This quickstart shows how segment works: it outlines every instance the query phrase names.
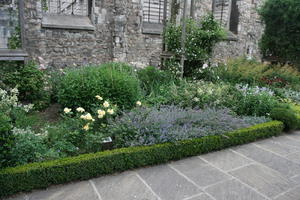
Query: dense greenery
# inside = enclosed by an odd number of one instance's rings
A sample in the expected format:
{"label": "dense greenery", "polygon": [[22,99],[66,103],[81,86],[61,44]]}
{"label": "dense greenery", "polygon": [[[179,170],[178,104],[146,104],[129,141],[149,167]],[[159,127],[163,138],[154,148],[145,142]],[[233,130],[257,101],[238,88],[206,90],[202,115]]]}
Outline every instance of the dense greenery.
{"label": "dense greenery", "polygon": [[215,44],[224,38],[225,33],[217,21],[215,21],[212,15],[209,15],[204,17],[198,22],[191,19],[187,20],[186,33],[186,47],[184,53],[182,51],[181,46],[182,26],[178,26],[174,24],[169,24],[167,28],[164,36],[167,47],[170,52],[174,53],[175,62],[172,62],[167,65],[166,68],[176,74],[178,74],[178,68],[174,68],[174,64],[176,64],[176,59],[183,54],[187,60],[185,64],[184,73],[185,76],[193,76],[202,68],[202,64],[206,62],[211,57],[213,48]]}
{"label": "dense greenery", "polygon": [[33,103],[35,104],[35,108],[38,109],[44,108],[49,105],[50,101],[50,97],[49,92],[46,91],[47,82],[46,77],[44,73],[38,69],[38,66],[34,62],[30,62],[24,65],[23,63],[10,61],[0,61],[0,88],[7,88],[5,89],[14,88],[18,88],[19,92],[19,99],[22,101]]}
{"label": "dense greenery", "polygon": [[58,184],[76,180],[83,180],[102,175],[149,165],[164,163],[171,160],[177,160],[186,157],[223,149],[231,146],[243,144],[263,138],[280,135],[283,129],[283,123],[276,121],[265,123],[225,134],[225,136],[220,135],[210,136],[184,141],[179,141],[175,143],[167,143],[150,146],[133,147],[89,154],[81,155],[77,157],[73,157],[40,163],[35,163],[13,168],[7,168],[0,171],[0,197],[4,197],[22,191],[29,191],[33,189],[44,188],[52,184]]}
{"label": "dense greenery", "polygon": [[282,63],[291,62],[298,65],[300,68],[300,33],[299,35],[300,27],[300,0],[267,0],[262,7],[259,12],[263,21],[265,25],[265,31],[260,42],[260,46],[264,56],[269,56],[274,57],[278,61]]}
{"label": "dense greenery", "polygon": [[122,108],[128,109],[133,107],[138,99],[140,95],[140,89],[139,82],[136,76],[133,72],[132,68],[125,64],[115,63],[111,63],[100,66],[94,66],[77,69],[72,69],[66,72],[65,76],[62,79],[58,87],[58,102],[63,106],[72,108],[83,107],[89,111],[93,109],[93,105],[95,96],[98,95],[102,96],[105,99],[110,99],[114,105],[115,103]]}

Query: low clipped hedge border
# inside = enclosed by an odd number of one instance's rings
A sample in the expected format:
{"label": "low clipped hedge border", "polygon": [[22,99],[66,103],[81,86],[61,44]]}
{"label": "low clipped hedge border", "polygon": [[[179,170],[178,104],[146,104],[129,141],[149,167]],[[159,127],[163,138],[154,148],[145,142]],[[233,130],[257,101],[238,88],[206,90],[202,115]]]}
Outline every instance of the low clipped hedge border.
{"label": "low clipped hedge border", "polygon": [[44,188],[54,184],[59,184],[77,180],[83,180],[106,174],[109,174],[139,167],[163,163],[170,161],[223,149],[231,146],[244,144],[260,139],[278,135],[282,133],[284,126],[282,122],[276,121],[269,122],[238,130],[222,135],[208,136],[200,138],[176,142],[177,143],[167,143],[150,146],[133,147],[118,149],[90,154],[81,155],[76,157],[72,157],[39,163],[34,163],[12,168],[7,168],[0,171],[0,198],[2,198],[20,192],[29,191],[35,189]]}

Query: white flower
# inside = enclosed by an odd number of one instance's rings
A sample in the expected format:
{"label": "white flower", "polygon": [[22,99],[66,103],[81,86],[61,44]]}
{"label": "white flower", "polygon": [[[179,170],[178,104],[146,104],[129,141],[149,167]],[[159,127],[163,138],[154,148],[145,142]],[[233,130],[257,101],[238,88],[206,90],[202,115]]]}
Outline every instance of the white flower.
{"label": "white flower", "polygon": [[193,99],[195,102],[199,102],[200,101],[198,97],[196,97]]}
{"label": "white flower", "polygon": [[85,112],[85,109],[81,107],[78,107],[76,110],[76,111],[81,113]]}
{"label": "white flower", "polygon": [[70,113],[72,109],[70,109],[66,107],[65,109],[64,107],[64,113],[66,113],[66,114]]}
{"label": "white flower", "polygon": [[105,111],[100,109],[100,110],[97,111],[98,115],[98,118],[101,119],[105,116],[106,112]]}
{"label": "white flower", "polygon": [[108,109],[107,112],[112,115],[114,114],[114,110],[112,109]]}
{"label": "white flower", "polygon": [[102,101],[103,99],[101,96],[97,95],[95,96],[98,100]]}
{"label": "white flower", "polygon": [[208,68],[208,64],[206,63],[204,64],[203,64],[202,68],[204,69]]}
{"label": "white flower", "polygon": [[106,109],[107,108],[111,105],[106,101],[103,103],[103,105]]}
{"label": "white flower", "polygon": [[141,106],[142,105],[141,101],[137,101],[136,104],[137,106]]}

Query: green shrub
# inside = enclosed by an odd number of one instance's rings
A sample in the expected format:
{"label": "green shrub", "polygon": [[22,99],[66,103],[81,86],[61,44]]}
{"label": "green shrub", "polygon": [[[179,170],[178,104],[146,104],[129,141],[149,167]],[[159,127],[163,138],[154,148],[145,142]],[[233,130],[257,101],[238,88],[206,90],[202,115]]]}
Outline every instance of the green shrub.
{"label": "green shrub", "polygon": [[270,116],[271,118],[275,120],[278,120],[283,122],[285,126],[285,130],[287,131],[297,129],[299,125],[298,124],[299,122],[297,116],[293,111],[292,109],[282,108],[275,108],[271,111]]}
{"label": "green shrub", "polygon": [[175,79],[170,73],[163,71],[151,66],[150,66],[148,67],[147,67],[138,71],[138,77],[141,83],[142,88],[143,88],[146,93],[146,95],[148,95],[152,93],[157,93],[159,89],[162,85],[168,85],[174,82],[176,80]]}
{"label": "green shrub", "polygon": [[281,66],[277,65],[269,65],[258,62],[254,60],[248,60],[245,58],[240,58],[236,59],[230,60],[225,64],[221,64],[217,67],[211,67],[204,70],[205,74],[205,78],[203,75],[204,80],[210,80],[217,81],[221,80],[235,84],[239,84],[242,83],[246,84],[255,85],[274,87],[286,87],[291,88],[295,90],[300,90],[300,73],[295,67],[288,65]]}
{"label": "green shrub", "polygon": [[139,82],[137,78],[129,69],[127,65],[111,63],[95,67],[86,67],[79,69],[71,70],[66,73],[58,87],[58,102],[64,106],[73,108],[82,107],[88,110],[92,109],[95,102],[95,96],[98,95],[102,96],[105,99],[109,99],[115,104],[122,108],[128,109],[134,106],[136,102],[139,98],[140,92]]}
{"label": "green shrub", "polygon": [[265,25],[264,33],[261,39],[260,43],[260,47],[264,56],[271,56],[278,61],[283,63],[288,62],[292,62],[300,66],[300,48],[299,50],[300,42],[300,36],[299,32],[300,28],[300,4],[299,0],[267,0],[260,9],[259,11],[261,18]]}
{"label": "green shrub", "polygon": [[0,68],[3,67],[0,71],[2,72],[0,76],[5,88],[13,88],[17,87],[19,91],[19,99],[22,101],[29,102],[35,104],[35,108],[38,109],[44,108],[48,105],[50,100],[50,96],[49,92],[45,90],[46,84],[44,73],[37,68],[37,65],[30,61],[28,64],[5,62],[0,63]]}
{"label": "green shrub", "polygon": [[119,149],[91,154],[82,155],[78,156],[40,163],[34,163],[14,168],[7,168],[0,171],[0,198],[22,191],[29,191],[33,189],[44,188],[52,184],[59,184],[77,180],[83,180],[98,176],[126,170],[144,166],[164,163],[173,160],[177,160],[185,157],[194,156],[200,154],[223,149],[231,146],[244,144],[250,142],[260,139],[278,135],[283,131],[283,122],[273,121],[270,122],[239,130],[224,135],[210,136],[190,140],[161,144],[150,146],[134,147]]}
{"label": "green shrub", "polygon": [[[202,21],[187,20],[186,33],[186,46],[184,54],[187,60],[185,64],[184,73],[185,76],[193,76],[198,70],[202,68],[202,64],[208,60],[212,55],[212,51],[215,44],[220,41],[225,37],[225,33],[222,28],[217,21],[215,21],[212,15],[207,15],[200,20]],[[182,55],[181,44],[182,26],[178,26],[175,24],[169,24],[164,35],[168,51],[171,51],[174,55],[178,57]],[[175,70],[169,70],[174,71]]]}
{"label": "green shrub", "polygon": [[10,156],[9,154],[11,146],[13,142],[13,139],[10,132],[12,127],[11,125],[11,121],[10,117],[0,112],[0,168],[8,166],[8,161],[10,160]]}

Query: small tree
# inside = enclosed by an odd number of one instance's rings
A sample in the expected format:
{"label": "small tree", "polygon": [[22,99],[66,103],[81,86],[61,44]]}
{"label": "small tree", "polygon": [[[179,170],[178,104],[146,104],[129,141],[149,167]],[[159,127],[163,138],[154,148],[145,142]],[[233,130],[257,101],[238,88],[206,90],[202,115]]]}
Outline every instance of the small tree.
{"label": "small tree", "polygon": [[[214,45],[225,37],[225,32],[217,21],[215,21],[212,15],[207,15],[201,21],[196,21],[191,19],[187,20],[186,33],[186,41],[184,55],[187,60],[185,63],[184,76],[190,76],[202,67],[202,64],[211,58]],[[166,28],[165,37],[165,41],[167,46],[167,50],[174,53],[175,57],[179,57],[182,53],[181,44],[182,26],[177,26],[171,22]]]}
{"label": "small tree", "polygon": [[271,57],[276,58],[277,61],[283,63],[290,62],[299,65],[300,63],[300,0],[266,0],[265,4],[260,8],[259,12],[261,16],[262,20],[265,24],[265,31],[261,39],[260,43],[260,47],[264,57]]}

